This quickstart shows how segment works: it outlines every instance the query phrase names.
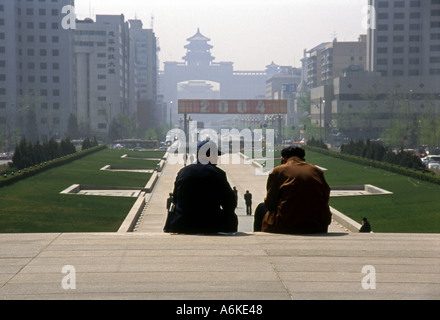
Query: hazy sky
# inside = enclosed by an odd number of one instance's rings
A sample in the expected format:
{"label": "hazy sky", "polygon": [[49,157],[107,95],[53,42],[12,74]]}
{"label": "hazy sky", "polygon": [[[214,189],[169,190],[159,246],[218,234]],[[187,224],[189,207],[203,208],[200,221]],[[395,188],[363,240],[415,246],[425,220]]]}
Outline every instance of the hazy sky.
{"label": "hazy sky", "polygon": [[161,71],[164,61],[181,61],[186,52],[184,46],[188,43],[186,39],[194,35],[199,27],[202,34],[210,38],[210,44],[214,47],[211,52],[216,62],[227,61],[234,61],[234,71],[262,70],[273,61],[277,64],[299,67],[304,49],[310,49],[322,42],[331,41],[336,34],[338,41],[356,41],[359,35],[367,33],[362,24],[365,14],[364,9],[368,2],[367,0],[75,0],[76,17],[81,19],[99,14],[124,14],[126,19],[138,18],[142,20],[145,28],[151,28],[152,17],[154,17],[154,31],[159,40],[161,50],[159,54]]}

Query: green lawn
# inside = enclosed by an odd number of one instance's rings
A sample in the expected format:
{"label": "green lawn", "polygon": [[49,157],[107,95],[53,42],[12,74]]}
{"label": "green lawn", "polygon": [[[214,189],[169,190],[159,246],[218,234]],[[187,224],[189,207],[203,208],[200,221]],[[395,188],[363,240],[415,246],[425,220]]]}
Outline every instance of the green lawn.
{"label": "green lawn", "polygon": [[422,181],[394,173],[341,160],[306,150],[306,161],[328,169],[325,174],[329,186],[337,186],[361,184],[371,184],[392,192],[392,195],[381,195],[337,198],[331,198],[330,205],[356,221],[360,222],[363,217],[367,217],[371,222],[373,231],[380,232],[419,233],[440,233],[440,185]]}
{"label": "green lawn", "polygon": [[[155,168],[159,160],[129,159],[120,159],[123,154],[131,156],[161,158],[163,153],[132,152],[111,150],[103,150],[70,163],[44,172],[8,186],[0,188],[0,232],[113,232],[117,230],[134,203],[134,198],[69,195],[61,195],[60,192],[73,184],[132,187],[144,187],[151,174],[139,173],[99,171],[105,165],[121,166],[136,168]],[[364,217],[369,218],[374,232],[440,233],[440,185],[418,180],[379,169],[368,167],[334,158],[310,151],[306,151],[306,161],[328,169],[324,174],[330,186],[362,184],[371,184],[394,193],[389,195],[331,198],[330,205],[358,222]],[[279,161],[277,157],[275,163]]]}
{"label": "green lawn", "polygon": [[[0,232],[93,232],[116,231],[135,202],[136,198],[87,196],[77,195],[61,195],[60,192],[73,184],[132,187],[144,187],[152,174],[139,173],[103,171],[99,168],[109,165],[139,168],[155,168],[158,160],[129,159],[121,159],[121,155],[128,153],[123,150],[118,151],[106,149],[59,167],[47,171],[5,187],[0,188]],[[156,156],[161,157],[163,152]]]}

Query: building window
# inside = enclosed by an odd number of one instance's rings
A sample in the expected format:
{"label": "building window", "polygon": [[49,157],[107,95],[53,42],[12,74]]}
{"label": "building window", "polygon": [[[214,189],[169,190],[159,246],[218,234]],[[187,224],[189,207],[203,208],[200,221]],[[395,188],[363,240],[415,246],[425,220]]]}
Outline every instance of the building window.
{"label": "building window", "polygon": [[394,1],[394,8],[404,8],[405,6],[405,2],[403,1]]}
{"label": "building window", "polygon": [[420,0],[412,0],[410,3],[410,7],[420,7],[421,5]]}

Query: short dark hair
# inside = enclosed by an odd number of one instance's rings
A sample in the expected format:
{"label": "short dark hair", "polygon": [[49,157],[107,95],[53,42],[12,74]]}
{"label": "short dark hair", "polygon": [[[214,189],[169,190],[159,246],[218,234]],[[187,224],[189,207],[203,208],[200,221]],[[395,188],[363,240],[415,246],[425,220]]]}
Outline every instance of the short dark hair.
{"label": "short dark hair", "polygon": [[209,140],[205,140],[200,142],[197,144],[197,158],[200,158],[198,157],[203,156],[203,154],[199,154],[200,149],[205,145],[208,145],[202,150],[205,151],[205,155],[206,157],[210,157],[211,149],[214,151],[214,154],[217,150],[217,155],[222,155],[221,151],[219,149],[215,143]]}
{"label": "short dark hair", "polygon": [[281,156],[285,159],[287,159],[294,156],[304,159],[305,157],[305,150],[299,147],[293,145],[283,149],[281,152]]}

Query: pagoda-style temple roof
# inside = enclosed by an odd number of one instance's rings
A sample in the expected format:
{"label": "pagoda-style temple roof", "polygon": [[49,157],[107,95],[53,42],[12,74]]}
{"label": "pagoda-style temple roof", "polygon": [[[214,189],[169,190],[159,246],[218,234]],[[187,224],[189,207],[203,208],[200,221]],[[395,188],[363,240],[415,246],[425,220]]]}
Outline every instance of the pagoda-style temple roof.
{"label": "pagoda-style temple roof", "polygon": [[196,34],[186,40],[189,41],[210,41],[211,39],[202,35],[198,27]]}

